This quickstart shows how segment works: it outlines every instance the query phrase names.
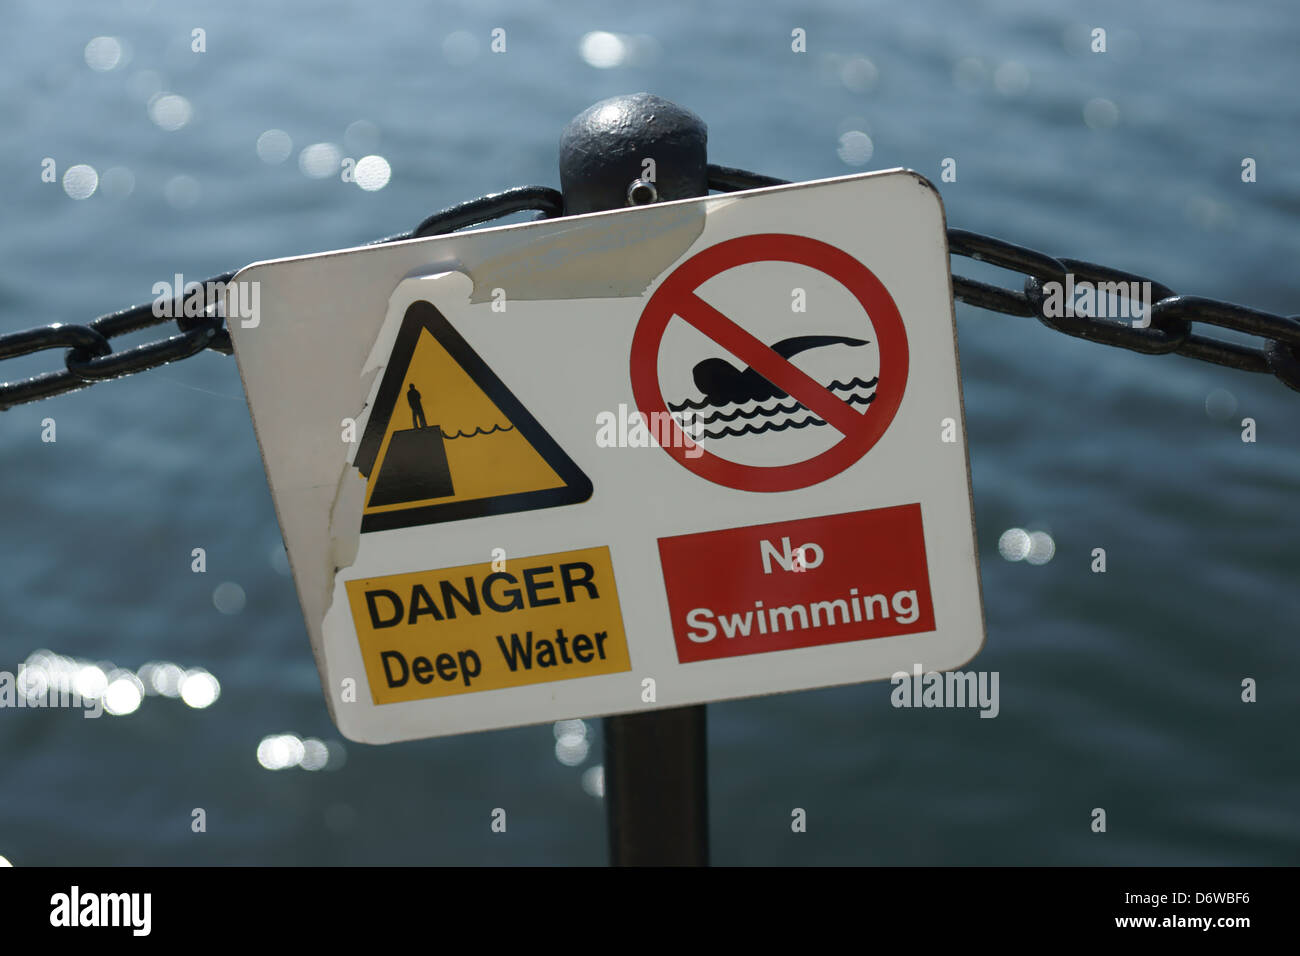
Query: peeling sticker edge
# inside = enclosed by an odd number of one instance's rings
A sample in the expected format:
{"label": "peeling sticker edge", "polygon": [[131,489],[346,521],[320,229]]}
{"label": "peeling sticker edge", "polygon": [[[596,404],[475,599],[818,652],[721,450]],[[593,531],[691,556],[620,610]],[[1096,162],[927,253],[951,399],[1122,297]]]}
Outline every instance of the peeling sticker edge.
{"label": "peeling sticker edge", "polygon": [[519,300],[558,300],[639,297],[698,241],[708,219],[736,201],[724,199],[711,202],[642,207],[639,216],[576,217],[539,242],[520,244],[516,235],[481,236],[475,255],[464,262],[464,270],[473,280],[470,304],[489,302],[495,289],[502,289],[508,298]]}
{"label": "peeling sticker edge", "polygon": [[[389,365],[405,312],[413,301],[435,297],[444,302],[451,298],[464,299],[464,293],[444,288],[451,283],[440,281],[454,276],[469,279],[462,271],[449,270],[427,273],[425,269],[416,269],[395,286],[389,298],[386,314],[363,365],[359,376],[361,403],[353,417],[357,437],[365,433],[385,373]],[[367,481],[359,479],[354,461],[361,444],[358,440],[352,442],[339,470],[329,512],[329,544],[324,559],[324,620],[333,608],[338,589],[339,575],[355,564],[359,550]],[[411,279],[438,285],[414,292],[406,286]]]}

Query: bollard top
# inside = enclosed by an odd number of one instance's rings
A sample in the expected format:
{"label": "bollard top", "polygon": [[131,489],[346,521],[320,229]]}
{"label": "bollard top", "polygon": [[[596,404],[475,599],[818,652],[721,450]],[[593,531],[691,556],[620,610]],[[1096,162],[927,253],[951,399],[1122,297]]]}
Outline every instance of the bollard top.
{"label": "bollard top", "polygon": [[594,104],[570,121],[560,137],[559,166],[566,215],[620,208],[636,202],[635,195],[648,195],[650,191],[629,189],[649,169],[653,169],[653,185],[658,201],[697,197],[707,194],[707,125],[692,111],[655,95],[644,92],[613,97]]}

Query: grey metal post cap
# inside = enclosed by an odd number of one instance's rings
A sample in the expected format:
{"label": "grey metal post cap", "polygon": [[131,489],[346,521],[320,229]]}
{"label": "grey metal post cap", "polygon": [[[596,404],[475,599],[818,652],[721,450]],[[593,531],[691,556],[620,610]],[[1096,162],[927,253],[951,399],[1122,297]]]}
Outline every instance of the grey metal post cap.
{"label": "grey metal post cap", "polygon": [[565,128],[560,138],[560,177],[567,215],[621,208],[629,204],[629,187],[643,175],[645,159],[653,160],[654,184],[659,202],[707,195],[707,126],[695,113],[648,92],[610,98],[595,104],[574,118]]}

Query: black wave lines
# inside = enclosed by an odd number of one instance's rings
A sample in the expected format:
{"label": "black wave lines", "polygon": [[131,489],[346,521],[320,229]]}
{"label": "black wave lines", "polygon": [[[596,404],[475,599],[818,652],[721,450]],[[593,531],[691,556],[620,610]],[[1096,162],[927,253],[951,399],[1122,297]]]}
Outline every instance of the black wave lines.
{"label": "black wave lines", "polygon": [[749,434],[759,434],[769,431],[781,431],[791,428],[798,429],[811,426],[826,425],[824,420],[814,415],[799,421],[789,419],[784,422],[777,424],[770,422],[765,422],[758,426],[746,424],[737,429],[726,427],[717,432],[705,431],[701,437],[716,439],[727,437],[739,437]]}
{"label": "black wave lines", "polygon": [[[674,413],[686,410],[701,410],[707,408],[724,408],[730,405],[744,404],[746,402],[722,401],[717,401],[707,396],[697,400],[687,399],[679,403],[668,403],[667,408]],[[847,383],[833,381],[826,387],[831,391],[851,391],[855,389],[874,388],[878,383],[878,376],[868,381],[855,377]],[[734,420],[734,416],[722,419],[728,421]],[[796,408],[804,408],[801,402]],[[748,418],[752,415],[741,415]]]}
{"label": "black wave lines", "polygon": [[[789,419],[781,423],[765,422],[757,426],[748,423],[738,428],[725,427],[718,431],[703,431],[699,437],[717,439],[728,437],[740,437],[747,434],[760,434],[767,431],[782,431],[788,428],[799,428],[828,424],[825,420],[814,414],[799,422]],[[740,411],[735,415],[725,416],[720,413],[707,419],[701,419],[700,424],[706,425],[719,420],[726,421],[734,421],[737,417],[752,418],[761,413],[772,415],[796,412],[801,409],[808,410],[796,402],[796,407],[788,410],[781,406],[773,409],[754,409],[752,413],[747,415]],[[867,396],[850,395],[845,404],[867,406],[875,399],[875,393]]]}
{"label": "black wave lines", "polygon": [[481,435],[488,435],[497,432],[508,432],[514,429],[513,425],[494,425],[490,430],[477,427],[471,432],[467,433],[457,430],[455,434],[448,434],[446,430],[440,429],[444,439],[449,440],[453,440],[457,438],[466,438],[475,437]]}

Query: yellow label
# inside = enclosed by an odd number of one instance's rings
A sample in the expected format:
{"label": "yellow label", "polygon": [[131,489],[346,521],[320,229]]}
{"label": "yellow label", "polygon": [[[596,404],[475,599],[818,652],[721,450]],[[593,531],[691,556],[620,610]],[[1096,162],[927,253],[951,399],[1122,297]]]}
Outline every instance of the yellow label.
{"label": "yellow label", "polygon": [[349,581],[345,584],[374,704],[378,705],[629,671],[631,666],[608,547],[599,547],[560,553],[479,564]]}

